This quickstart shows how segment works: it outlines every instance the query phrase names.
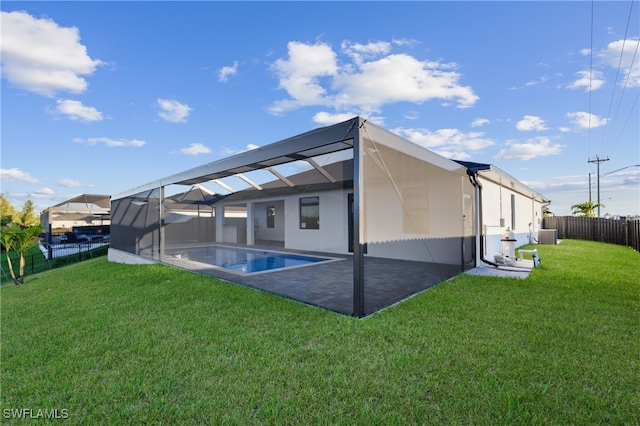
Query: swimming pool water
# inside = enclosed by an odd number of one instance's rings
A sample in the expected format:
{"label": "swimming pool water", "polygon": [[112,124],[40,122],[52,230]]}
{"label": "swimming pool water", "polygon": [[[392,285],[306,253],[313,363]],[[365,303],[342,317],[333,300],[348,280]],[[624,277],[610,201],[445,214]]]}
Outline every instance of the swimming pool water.
{"label": "swimming pool water", "polygon": [[279,252],[218,246],[210,246],[208,247],[200,247],[193,250],[189,250],[188,255],[189,259],[209,264],[233,271],[244,273],[253,273],[306,265],[331,260],[326,258]]}

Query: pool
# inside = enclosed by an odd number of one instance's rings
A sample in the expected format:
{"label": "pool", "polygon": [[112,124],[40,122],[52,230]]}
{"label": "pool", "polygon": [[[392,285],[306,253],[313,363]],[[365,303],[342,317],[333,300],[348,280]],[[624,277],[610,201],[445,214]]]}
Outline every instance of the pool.
{"label": "pool", "polygon": [[231,272],[246,274],[250,274],[303,266],[336,260],[332,258],[305,255],[267,250],[248,249],[235,247],[221,246],[207,246],[203,247],[184,248],[171,255],[174,259],[194,261],[225,269]]}

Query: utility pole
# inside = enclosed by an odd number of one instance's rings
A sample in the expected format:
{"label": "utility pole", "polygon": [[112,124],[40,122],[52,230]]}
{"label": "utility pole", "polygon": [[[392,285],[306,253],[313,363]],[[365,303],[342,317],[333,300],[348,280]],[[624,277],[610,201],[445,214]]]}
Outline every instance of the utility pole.
{"label": "utility pole", "polygon": [[592,173],[590,171],[589,176],[589,203],[593,202],[592,201],[592,184],[591,175]]}
{"label": "utility pole", "polygon": [[597,217],[600,218],[600,167],[600,163],[605,161],[609,161],[609,158],[599,158],[596,154],[596,159],[594,160],[588,160],[588,163],[596,163],[597,165],[597,205],[598,203],[597,212]]}

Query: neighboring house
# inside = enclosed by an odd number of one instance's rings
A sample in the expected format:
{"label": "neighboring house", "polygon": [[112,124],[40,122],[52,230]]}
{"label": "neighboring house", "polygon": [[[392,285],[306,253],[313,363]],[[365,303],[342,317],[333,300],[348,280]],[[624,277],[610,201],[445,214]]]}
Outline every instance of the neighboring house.
{"label": "neighboring house", "polygon": [[[484,252],[490,261],[505,229],[513,225],[519,242],[528,243],[528,236],[536,237],[542,205],[548,201],[505,173],[489,165],[451,161],[356,116],[345,122],[318,129],[155,181],[113,196],[111,206],[112,214],[110,260],[128,263],[162,262],[205,273],[341,312],[361,317],[398,301],[478,265]],[[248,248],[259,248],[265,256],[282,252],[311,254],[328,261],[293,270],[273,265],[270,273],[238,273],[233,271]],[[212,250],[223,245],[225,252]]]}
{"label": "neighboring house", "polygon": [[73,228],[84,227],[93,227],[106,226],[110,225],[110,196],[97,194],[82,194],[46,209],[41,213],[40,222],[47,230],[51,227],[53,233],[62,233],[72,231]]}

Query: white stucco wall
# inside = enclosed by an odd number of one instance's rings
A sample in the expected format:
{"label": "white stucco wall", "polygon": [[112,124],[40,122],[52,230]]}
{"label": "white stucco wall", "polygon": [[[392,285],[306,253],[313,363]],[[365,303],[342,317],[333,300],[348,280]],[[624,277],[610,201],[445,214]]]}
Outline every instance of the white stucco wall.
{"label": "white stucco wall", "polygon": [[[503,251],[501,238],[507,227],[514,231],[517,247],[527,244],[536,242],[542,216],[542,204],[528,197],[496,183],[485,179],[481,179],[482,189],[482,207],[483,233],[485,237],[485,258],[492,260],[494,255]],[[512,223],[512,195],[514,196],[515,206],[515,223]]]}
{"label": "white stucco wall", "polygon": [[[348,253],[348,229],[347,208],[348,194],[352,190],[337,190],[333,191],[307,192],[275,198],[267,198],[253,201],[253,231],[256,240],[285,241],[285,248],[289,249],[344,254]],[[300,211],[299,202],[300,198],[319,196],[320,220],[320,229],[300,229]],[[266,217],[266,206],[276,206],[276,211],[274,228],[267,228]],[[218,208],[222,207],[225,203],[219,203]],[[241,203],[235,202],[236,207]],[[229,237],[223,241],[228,241]]]}
{"label": "white stucco wall", "polygon": [[[273,200],[265,202],[255,203],[254,208],[254,220],[255,240],[284,241],[285,223],[285,215],[284,202],[281,200]],[[274,227],[272,228],[267,228],[267,207],[275,206]]]}
{"label": "white stucco wall", "polygon": [[[348,193],[353,191],[339,190],[315,193],[311,192],[285,198],[285,247],[289,249],[316,251],[331,253],[348,253],[348,224],[347,211]],[[319,196],[320,218],[320,229],[301,229],[299,221],[299,198]]]}

